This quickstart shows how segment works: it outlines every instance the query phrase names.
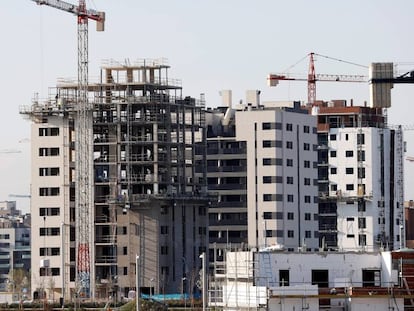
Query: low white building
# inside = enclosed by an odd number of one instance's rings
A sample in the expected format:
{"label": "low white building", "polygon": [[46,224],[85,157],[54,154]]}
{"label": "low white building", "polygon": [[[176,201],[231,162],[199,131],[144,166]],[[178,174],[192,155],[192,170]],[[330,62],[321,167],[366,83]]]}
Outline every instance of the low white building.
{"label": "low white building", "polygon": [[391,258],[391,252],[380,252],[330,253],[326,252],[312,253],[271,252],[227,252],[225,269],[215,274],[210,285],[210,298],[209,302],[211,306],[222,306],[225,310],[235,309],[265,308],[269,310],[378,310],[404,310],[404,298],[410,295],[409,291],[399,285],[403,283],[399,278],[399,263]]}

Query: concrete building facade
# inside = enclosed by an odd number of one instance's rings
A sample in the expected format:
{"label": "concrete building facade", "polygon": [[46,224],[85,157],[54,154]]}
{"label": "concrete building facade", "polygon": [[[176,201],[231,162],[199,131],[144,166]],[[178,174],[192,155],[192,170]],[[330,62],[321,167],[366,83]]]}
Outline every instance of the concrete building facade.
{"label": "concrete building facade", "polygon": [[[136,255],[139,256],[140,291],[146,293],[167,293],[176,292],[185,277],[188,291],[194,290],[200,264],[199,255],[206,251],[208,238],[207,210],[212,198],[207,195],[204,148],[196,164],[195,155],[197,146],[202,145],[205,139],[204,101],[182,96],[181,81],[170,79],[168,73],[169,67],[164,60],[140,60],[132,64],[106,63],[102,67],[100,81],[89,84],[89,100],[93,105],[90,132],[93,137],[93,162],[94,182],[93,189],[94,207],[91,213],[90,233],[93,242],[90,248],[91,266],[91,299],[106,299],[110,296],[119,298],[135,288]],[[76,163],[75,134],[77,85],[71,81],[62,81],[46,101],[35,100],[31,107],[24,107],[21,112],[32,119],[32,206],[33,224],[32,289],[41,293],[45,291],[49,299],[57,299],[64,294],[66,299],[73,297],[76,286],[76,210],[75,201]]]}
{"label": "concrete building facade", "polygon": [[247,191],[248,213],[248,241],[250,246],[260,247],[279,246],[292,251],[299,247],[305,250],[314,250],[319,248],[317,190],[317,149],[316,118],[301,109],[299,103],[265,103],[261,105],[259,101],[248,102],[244,108],[236,111],[236,140],[247,141]]}
{"label": "concrete building facade", "polygon": [[299,104],[291,102],[279,103],[260,103],[260,91],[253,90],[246,93],[246,104],[239,104],[233,108],[231,101],[231,91],[222,91],[223,102],[222,106],[207,111],[208,147],[207,151],[209,190],[218,193],[218,204],[209,209],[210,221],[210,260],[222,259],[222,249],[229,247],[280,247],[292,251],[300,247],[302,251],[319,249],[317,203],[317,145],[316,118],[300,108]]}
{"label": "concrete building facade", "polygon": [[30,242],[31,231],[30,224],[30,217],[24,215],[20,215],[20,211],[16,209],[16,201],[2,201],[0,205],[1,214],[0,219],[0,292],[5,292],[7,291],[15,294],[15,299],[23,297],[23,289],[28,290],[30,284],[23,284],[23,280],[14,280],[14,271],[21,269],[26,272],[30,270],[31,247]]}

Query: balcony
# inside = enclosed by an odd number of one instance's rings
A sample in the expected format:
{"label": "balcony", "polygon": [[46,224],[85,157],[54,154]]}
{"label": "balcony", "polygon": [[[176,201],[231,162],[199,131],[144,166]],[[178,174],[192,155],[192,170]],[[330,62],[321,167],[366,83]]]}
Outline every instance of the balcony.
{"label": "balcony", "polygon": [[116,264],[117,260],[116,256],[99,255],[95,257],[95,263],[98,264]]}
{"label": "balcony", "polygon": [[207,167],[207,171],[208,173],[219,172],[246,172],[247,168],[244,166],[223,166],[219,167],[215,166],[209,166]]}
{"label": "balcony", "polygon": [[221,220],[210,220],[209,222],[209,226],[228,226],[231,231],[231,226],[247,226],[247,219],[240,220],[234,219],[223,219]]}
{"label": "balcony", "polygon": [[210,184],[209,183],[208,188],[209,191],[214,190],[245,190],[247,189],[247,185],[245,184]]}
{"label": "balcony", "polygon": [[117,242],[117,236],[115,235],[101,235],[97,234],[95,241],[96,244],[113,244]]}

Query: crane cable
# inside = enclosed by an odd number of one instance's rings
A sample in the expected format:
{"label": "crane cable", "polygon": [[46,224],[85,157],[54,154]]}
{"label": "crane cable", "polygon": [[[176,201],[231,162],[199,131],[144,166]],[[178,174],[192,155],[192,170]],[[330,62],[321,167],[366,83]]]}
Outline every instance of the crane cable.
{"label": "crane cable", "polygon": [[352,62],[347,61],[335,58],[323,55],[317,53],[313,53],[314,55],[326,58],[332,60],[345,63],[348,64],[349,64],[365,68],[368,68],[368,66],[359,64]]}
{"label": "crane cable", "polygon": [[307,58],[312,54],[313,54],[316,56],[324,57],[324,58],[352,65],[364,68],[368,68],[368,66],[359,64],[353,62],[347,61],[332,57],[316,53],[310,53],[306,55],[292,65],[287,68],[283,71],[281,72],[286,73],[287,73],[294,67],[301,62]]}
{"label": "crane cable", "polygon": [[44,88],[44,46],[43,19],[43,10],[39,8],[39,45],[40,51],[39,55],[40,61],[39,59],[40,67],[40,92],[42,92]]}

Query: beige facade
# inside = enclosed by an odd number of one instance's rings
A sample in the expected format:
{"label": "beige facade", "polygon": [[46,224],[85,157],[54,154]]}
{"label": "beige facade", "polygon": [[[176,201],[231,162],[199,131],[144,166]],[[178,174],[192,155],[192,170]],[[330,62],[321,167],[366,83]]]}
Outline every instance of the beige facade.
{"label": "beige facade", "polygon": [[253,247],[263,248],[271,246],[284,248],[292,251],[300,248],[306,250],[314,250],[319,248],[318,233],[318,209],[316,196],[317,192],[317,172],[316,167],[317,159],[316,146],[317,148],[316,118],[301,110],[298,103],[284,103],[279,106],[274,103],[260,105],[260,103],[248,103],[244,109],[239,109],[236,113],[236,139],[242,141],[247,141],[247,193],[248,215],[248,244]]}

